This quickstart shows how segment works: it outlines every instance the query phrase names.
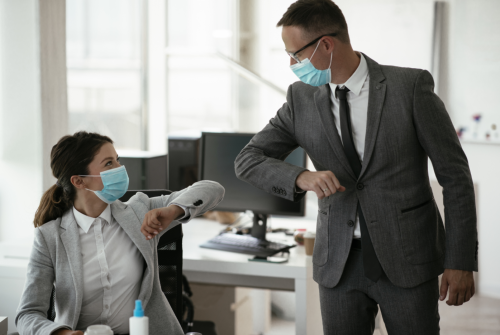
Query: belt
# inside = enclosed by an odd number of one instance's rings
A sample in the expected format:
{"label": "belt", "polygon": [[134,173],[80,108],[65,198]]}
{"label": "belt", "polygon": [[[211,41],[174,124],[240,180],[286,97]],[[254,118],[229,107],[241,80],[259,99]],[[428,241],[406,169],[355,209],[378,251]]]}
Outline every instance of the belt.
{"label": "belt", "polygon": [[361,239],[353,238],[351,246],[351,248],[360,249],[362,249]]}

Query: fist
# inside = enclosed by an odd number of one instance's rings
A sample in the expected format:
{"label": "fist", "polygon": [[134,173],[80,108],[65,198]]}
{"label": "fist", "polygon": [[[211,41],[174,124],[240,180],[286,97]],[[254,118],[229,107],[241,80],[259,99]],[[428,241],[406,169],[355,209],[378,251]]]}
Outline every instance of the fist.
{"label": "fist", "polygon": [[165,229],[169,226],[171,222],[185,214],[184,213],[184,210],[178,206],[174,205],[169,205],[171,206],[150,210],[145,216],[141,227],[141,231],[148,241],[151,239],[161,231]]}
{"label": "fist", "polygon": [[330,171],[317,171],[319,172],[303,171],[298,177],[296,181],[296,186],[303,190],[308,191],[314,191],[317,195],[319,199],[329,196],[338,192],[344,192],[346,188],[342,186],[334,174]]}

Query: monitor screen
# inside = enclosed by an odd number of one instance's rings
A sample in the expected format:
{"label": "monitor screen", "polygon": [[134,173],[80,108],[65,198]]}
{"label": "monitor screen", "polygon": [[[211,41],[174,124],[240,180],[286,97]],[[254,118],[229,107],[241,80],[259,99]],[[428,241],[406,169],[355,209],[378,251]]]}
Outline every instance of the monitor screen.
{"label": "monitor screen", "polygon": [[[259,189],[241,180],[236,177],[234,163],[237,156],[241,151],[250,141],[255,134],[225,133],[202,133],[200,160],[200,180],[211,180],[219,182],[226,190],[224,199],[214,210],[238,212],[249,210],[262,214],[277,215],[304,216],[305,212],[305,199],[295,202],[284,199]],[[288,156],[285,161],[300,167],[305,167],[306,161],[305,151],[299,147]]]}

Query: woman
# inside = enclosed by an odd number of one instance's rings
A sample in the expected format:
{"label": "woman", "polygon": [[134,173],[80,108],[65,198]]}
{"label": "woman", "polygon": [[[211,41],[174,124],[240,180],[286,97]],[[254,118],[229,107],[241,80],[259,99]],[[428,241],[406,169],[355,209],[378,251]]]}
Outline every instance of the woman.
{"label": "woman", "polygon": [[[223,199],[224,188],[216,182],[201,181],[186,189],[167,196],[148,198],[144,193],[137,193],[126,204],[118,200],[128,189],[128,178],[125,167],[121,166],[111,139],[95,133],[79,132],[71,136],[64,136],[51,150],[51,169],[58,182],[43,195],[35,217],[35,238],[29,264],[26,283],[16,318],[16,325],[20,334],[82,335],[88,326],[95,324],[105,324],[110,326],[116,334],[129,334],[129,318],[132,314],[135,299],[142,300],[146,316],[149,316],[150,334],[184,334],[161,289],[158,274],[156,246],[161,235],[179,223],[184,223],[214,207]],[[55,300],[56,316],[54,323],[46,318],[53,286],[56,290]]]}

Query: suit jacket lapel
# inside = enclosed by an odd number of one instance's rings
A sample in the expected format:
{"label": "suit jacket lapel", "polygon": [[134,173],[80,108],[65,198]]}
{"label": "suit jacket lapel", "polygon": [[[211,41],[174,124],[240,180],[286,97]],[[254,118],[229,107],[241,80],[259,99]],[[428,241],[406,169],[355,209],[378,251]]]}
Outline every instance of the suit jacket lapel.
{"label": "suit jacket lapel", "polygon": [[81,309],[83,294],[83,263],[81,253],[80,237],[78,230],[78,226],[74,217],[72,208],[62,216],[60,227],[62,228],[60,236],[66,252],[75,288],[76,301],[75,316],[74,314],[73,326],[75,327],[77,323]]}
{"label": "suit jacket lapel", "polygon": [[386,79],[381,70],[380,65],[364,54],[363,54],[366,60],[370,77],[369,92],[367,124],[364,153],[364,157],[362,167],[359,178],[361,178],[365,172],[372,156],[379,128],[386,91],[386,84],[380,83]]}
{"label": "suit jacket lapel", "polygon": [[330,88],[328,84],[319,87],[319,90],[315,93],[314,98],[316,109],[318,113],[324,130],[327,136],[329,142],[335,154],[343,166],[354,179],[356,179],[355,175],[351,168],[344,151],[343,145],[342,143],[336,127],[331,107]]}
{"label": "suit jacket lapel", "polygon": [[143,276],[143,281],[141,285],[141,289],[138,300],[142,300],[144,309],[151,295],[154,276],[154,266],[152,256],[152,252],[156,252],[155,247],[153,244],[153,239],[149,241],[145,239],[144,235],[140,231],[141,224],[142,224],[132,208],[119,201],[116,201],[111,204],[111,211],[112,215],[120,226],[121,226],[141,253],[146,262],[147,266],[146,270]]}

